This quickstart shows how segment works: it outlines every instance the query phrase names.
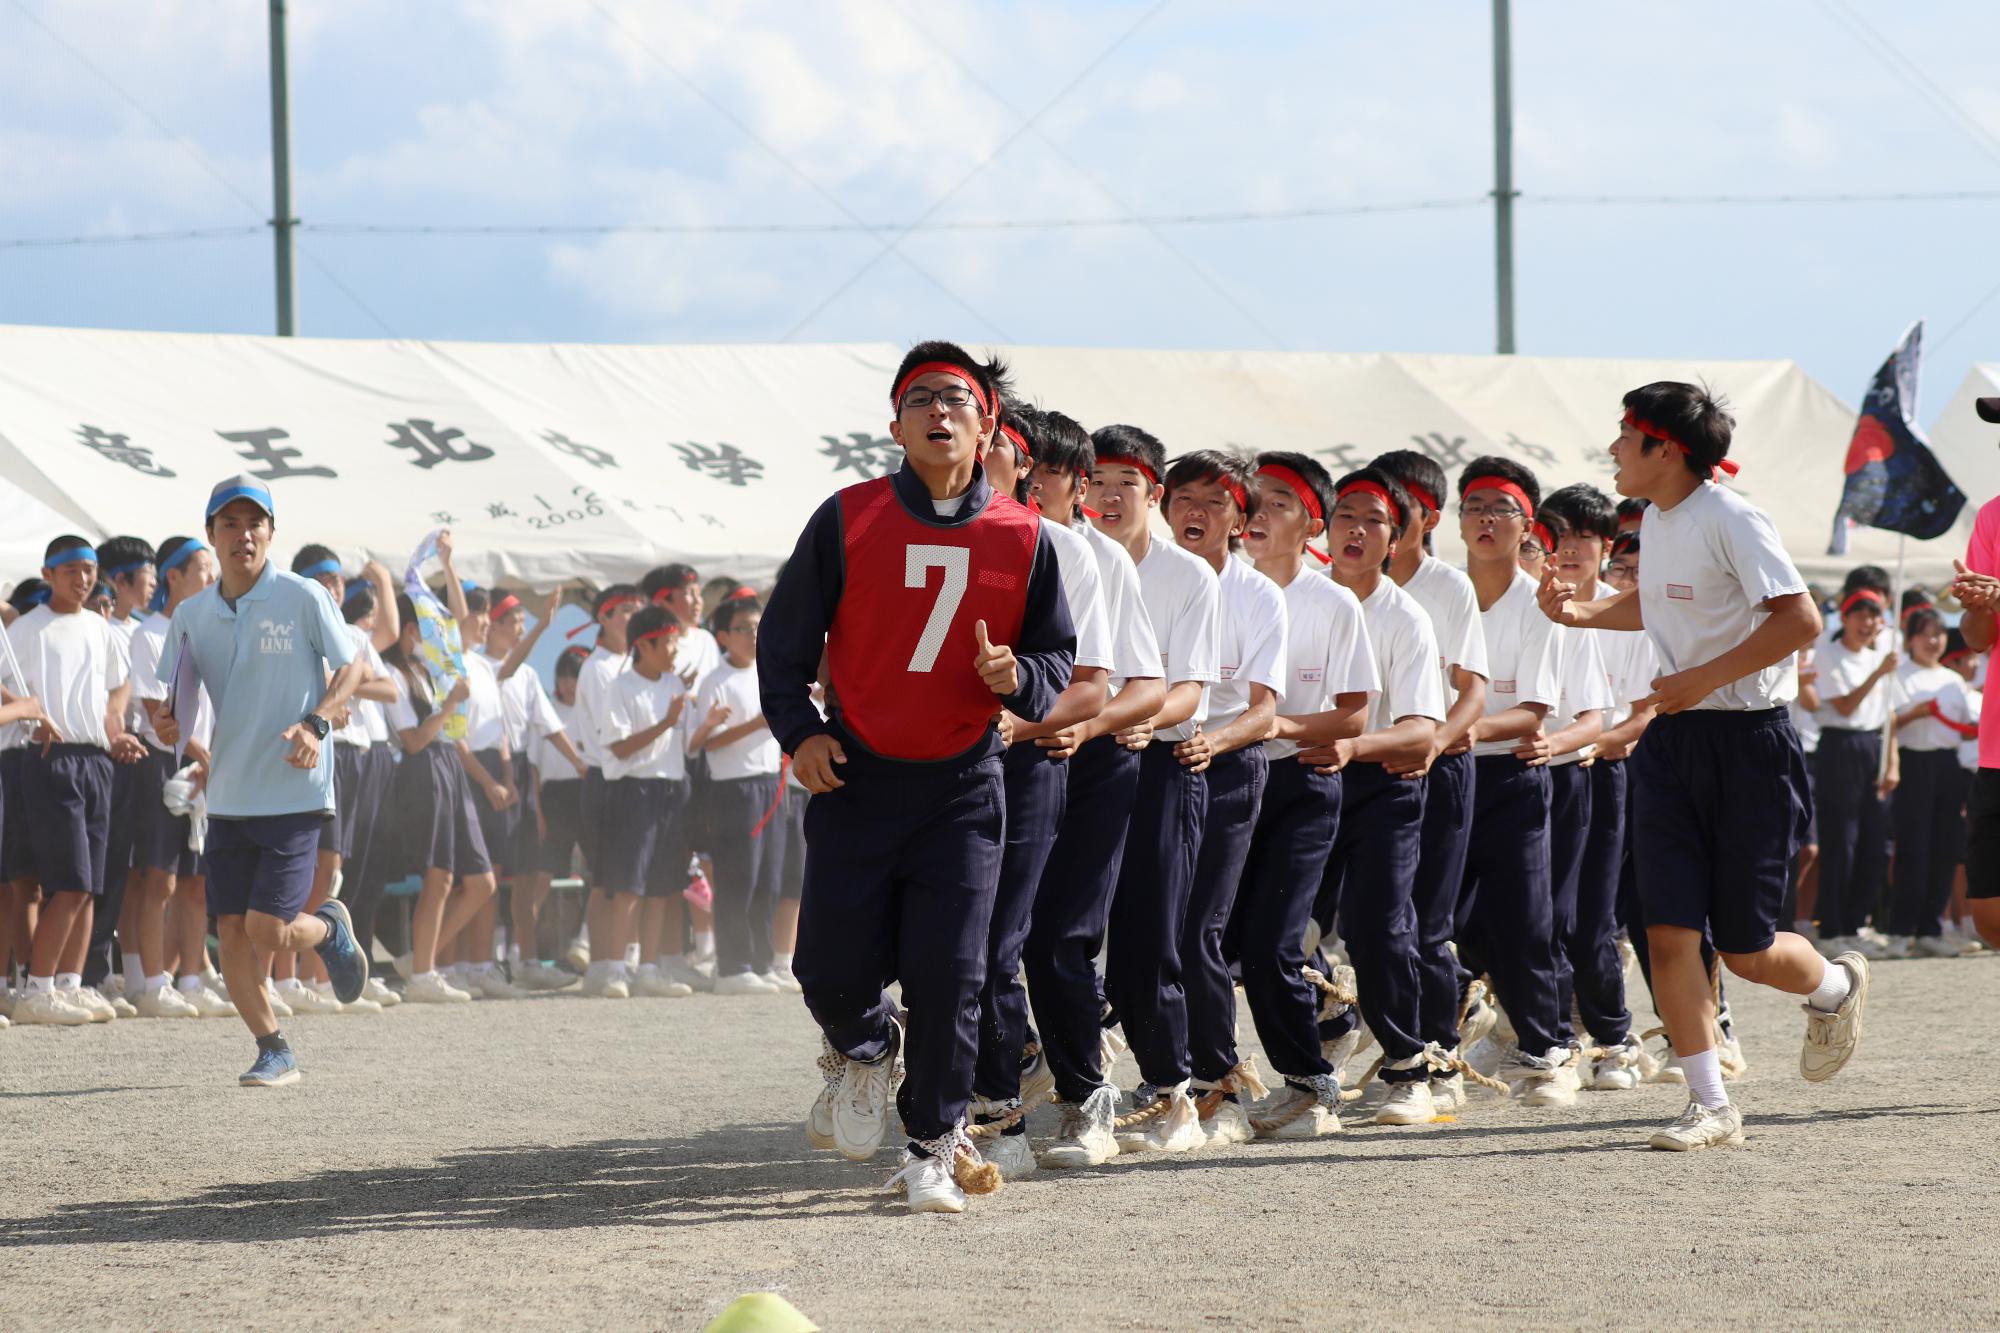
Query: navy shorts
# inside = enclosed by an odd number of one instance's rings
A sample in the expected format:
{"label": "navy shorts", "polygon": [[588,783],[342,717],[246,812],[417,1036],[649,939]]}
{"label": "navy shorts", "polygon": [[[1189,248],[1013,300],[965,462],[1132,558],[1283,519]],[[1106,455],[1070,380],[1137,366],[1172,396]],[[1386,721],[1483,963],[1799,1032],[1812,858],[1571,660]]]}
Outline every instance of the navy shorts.
{"label": "navy shorts", "polygon": [[1805,761],[1786,709],[1752,711],[1698,710],[1656,717],[1632,759],[1631,777],[1640,794],[1633,804],[1633,849],[1644,922],[1711,932],[1715,949],[1725,953],[1755,953],[1771,946],[1777,930],[1794,857],[1805,835],[1809,803]]}
{"label": "navy shorts", "polygon": [[604,863],[597,882],[613,893],[662,898],[682,892],[687,886],[690,855],[685,818],[686,783],[665,778],[625,778],[606,782],[601,834]]}
{"label": "navy shorts", "polygon": [[587,767],[583,777],[579,811],[580,840],[586,862],[592,873],[591,887],[605,887],[600,873],[604,863],[604,849],[601,844],[607,812],[607,784],[600,767]]}
{"label": "navy shorts", "polygon": [[178,876],[191,876],[198,872],[199,856],[189,848],[190,818],[171,814],[164,802],[164,785],[177,771],[173,754],[148,745],[145,758],[134,765],[132,802],[129,814],[132,821],[132,865],[133,869],[161,871]]}
{"label": "navy shorts", "polygon": [[25,806],[24,769],[28,750],[22,746],[0,750],[0,881],[8,882],[33,874],[33,856],[28,842]]}
{"label": "navy shorts", "polygon": [[23,765],[23,820],[35,868],[45,894],[75,890],[97,896],[104,891],[114,778],[113,762],[105,749],[83,744],[57,744],[44,756],[38,747],[30,747]]}
{"label": "navy shorts", "polygon": [[107,890],[115,883],[122,884],[135,863],[135,824],[138,814],[136,806],[140,785],[139,770],[145,763],[143,759],[130,763],[114,761],[110,818],[107,828],[107,849],[104,878]]}
{"label": "navy shorts", "polygon": [[1966,843],[1967,897],[1973,899],[2000,898],[2000,770],[1981,768],[1973,775],[1967,802]]}
{"label": "navy shorts", "polygon": [[490,873],[491,864],[473,802],[474,798],[454,746],[440,741],[406,757],[399,771],[396,796],[405,824],[405,863],[419,873],[442,869],[459,878]]}
{"label": "navy shorts", "polygon": [[537,864],[540,870],[554,878],[568,878],[575,870],[575,854],[582,841],[582,794],[585,784],[581,779],[544,780],[540,785],[539,795],[542,829],[539,839]]}
{"label": "navy shorts", "polygon": [[[465,781],[476,812],[489,859],[496,866],[511,871],[517,864],[512,856],[517,844],[522,804],[518,801],[504,809],[496,809],[478,784],[468,775]],[[474,757],[488,773],[503,782],[513,785],[518,779],[511,760],[503,762],[498,748],[476,752]]]}
{"label": "navy shorts", "polygon": [[206,897],[209,914],[218,918],[258,911],[288,922],[300,915],[309,899],[314,879],[321,831],[329,816],[327,811],[244,818],[210,818],[206,842]]}

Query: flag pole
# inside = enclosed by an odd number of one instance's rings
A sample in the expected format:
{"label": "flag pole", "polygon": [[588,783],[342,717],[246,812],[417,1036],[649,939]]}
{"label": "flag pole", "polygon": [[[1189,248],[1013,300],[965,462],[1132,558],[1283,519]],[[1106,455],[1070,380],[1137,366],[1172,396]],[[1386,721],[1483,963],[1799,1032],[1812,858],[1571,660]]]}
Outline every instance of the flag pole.
{"label": "flag pole", "polygon": [[[1898,652],[1902,633],[1901,611],[1905,581],[1907,534],[1898,533],[1898,553],[1889,620],[1892,637],[1889,651]],[[1890,705],[1884,726],[1882,754],[1878,769],[1878,782],[1888,778],[1895,743],[1896,727],[1895,687],[1893,677],[1888,683],[1890,687]]]}

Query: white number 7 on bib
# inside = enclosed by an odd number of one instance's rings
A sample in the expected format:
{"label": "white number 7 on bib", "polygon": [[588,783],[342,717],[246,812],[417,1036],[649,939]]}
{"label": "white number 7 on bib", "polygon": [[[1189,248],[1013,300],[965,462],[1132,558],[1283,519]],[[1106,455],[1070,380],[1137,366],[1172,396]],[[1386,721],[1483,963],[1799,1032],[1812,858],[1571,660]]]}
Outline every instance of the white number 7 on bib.
{"label": "white number 7 on bib", "polygon": [[950,625],[967,589],[969,578],[969,550],[963,547],[927,544],[912,544],[906,547],[905,587],[919,589],[927,587],[927,571],[937,567],[943,571],[943,576],[923,632],[914,649],[907,669],[912,672],[930,672],[934,668]]}

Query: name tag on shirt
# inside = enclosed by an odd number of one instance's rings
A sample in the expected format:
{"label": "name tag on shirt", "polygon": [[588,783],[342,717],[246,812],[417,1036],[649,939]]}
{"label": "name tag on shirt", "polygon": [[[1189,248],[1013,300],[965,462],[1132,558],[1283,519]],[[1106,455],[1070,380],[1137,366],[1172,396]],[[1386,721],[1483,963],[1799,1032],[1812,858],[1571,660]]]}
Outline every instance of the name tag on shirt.
{"label": "name tag on shirt", "polygon": [[1513,679],[1497,679],[1492,682],[1495,693],[1512,694],[1517,693],[1517,681]]}
{"label": "name tag on shirt", "polygon": [[1317,683],[1323,680],[1323,668],[1300,668],[1296,673],[1298,681],[1306,683]]}
{"label": "name tag on shirt", "polygon": [[1232,681],[1240,666],[1233,665],[1225,665],[1220,668],[1219,676],[1222,681]]}
{"label": "name tag on shirt", "polygon": [[1694,593],[1691,585],[1669,583],[1666,587],[1666,594],[1669,599],[1694,601]]}

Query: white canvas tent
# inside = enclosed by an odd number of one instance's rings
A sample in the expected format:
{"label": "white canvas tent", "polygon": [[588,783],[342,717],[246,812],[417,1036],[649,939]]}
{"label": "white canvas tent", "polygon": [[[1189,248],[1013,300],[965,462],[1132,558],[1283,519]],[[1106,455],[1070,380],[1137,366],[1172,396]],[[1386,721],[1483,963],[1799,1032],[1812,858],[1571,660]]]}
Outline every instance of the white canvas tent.
{"label": "white canvas tent", "polygon": [[2000,495],[2000,427],[1978,420],[1975,409],[1976,398],[2000,396],[2000,363],[1975,364],[1929,432],[1933,450],[1943,467],[1969,499],[1950,537],[1953,555],[1962,554],[1978,509],[1984,502]]}
{"label": "white canvas tent", "polygon": [[[887,439],[887,385],[902,349],[886,344],[827,346],[604,346],[341,341],[0,327],[0,476],[91,537],[127,531],[158,539],[197,529],[208,486],[237,470],[267,477],[279,506],[280,551],[312,539],[398,567],[426,529],[448,521],[458,535],[464,574],[484,582],[513,579],[544,587],[571,576],[602,583],[672,559],[757,580],[788,556],[803,519],[836,487],[893,467],[899,453]],[[1422,447],[1456,471],[1480,452],[1507,452],[1533,465],[1547,484],[1609,480],[1605,455],[1625,389],[1655,378],[1704,378],[1729,395],[1738,414],[1739,487],[1770,512],[1807,573],[1827,578],[1862,560],[1893,561],[1894,537],[1859,531],[1846,558],[1824,556],[1854,413],[1791,362],[1645,362],[1561,358],[1247,353],[1021,348],[1008,351],[1026,393],[1093,426],[1120,419],[1148,426],[1174,451],[1207,446],[1294,449],[1322,456],[1336,474],[1387,448]],[[1956,551],[1951,540],[1911,548],[1913,577],[1937,578]],[[1447,523],[1441,553],[1456,554]]]}

